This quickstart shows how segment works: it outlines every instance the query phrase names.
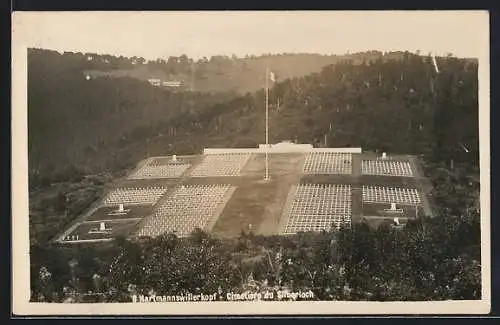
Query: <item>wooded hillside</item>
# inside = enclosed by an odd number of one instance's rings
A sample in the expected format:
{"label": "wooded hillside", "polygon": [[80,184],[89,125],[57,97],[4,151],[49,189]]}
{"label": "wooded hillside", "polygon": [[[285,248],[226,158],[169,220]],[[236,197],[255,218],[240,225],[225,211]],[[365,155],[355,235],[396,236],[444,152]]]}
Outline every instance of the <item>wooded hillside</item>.
{"label": "wooded hillside", "polygon": [[[249,147],[264,142],[264,125],[265,99],[263,90],[241,95],[231,92],[216,93],[172,92],[132,78],[101,78],[86,80],[84,70],[89,68],[86,61],[75,61],[74,55],[30,49],[28,78],[29,140],[30,173],[33,187],[46,182],[68,180],[70,175],[117,171],[132,166],[147,155],[158,155],[196,153],[204,147],[211,146]],[[361,146],[365,150],[381,150],[400,153],[429,154],[438,160],[460,159],[478,163],[478,145],[477,62],[450,57],[437,59],[440,73],[436,73],[429,57],[424,57],[406,53],[392,53],[373,59],[373,54],[352,56],[362,63],[346,60],[325,67],[318,73],[294,79],[280,79],[270,89],[270,141],[292,140],[320,145],[326,140],[327,146]]]}

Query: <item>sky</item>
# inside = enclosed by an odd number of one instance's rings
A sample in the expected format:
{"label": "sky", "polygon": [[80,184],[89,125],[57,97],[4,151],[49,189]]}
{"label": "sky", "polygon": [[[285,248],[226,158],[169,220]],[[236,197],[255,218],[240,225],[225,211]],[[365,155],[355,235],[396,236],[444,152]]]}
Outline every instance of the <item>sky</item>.
{"label": "sky", "polygon": [[479,57],[482,50],[489,44],[487,34],[489,17],[487,11],[359,11],[355,12],[335,11],[321,11],[227,12],[17,12],[13,14],[13,37],[20,37],[26,46],[64,51],[87,52],[128,56],[141,56],[147,59],[166,58],[183,54],[196,59],[205,56],[234,54],[240,57],[250,54],[257,55],[268,53],[300,53],[343,54],[369,50],[392,51],[400,50],[419,51],[424,54],[432,52],[436,55],[452,54],[459,57]]}

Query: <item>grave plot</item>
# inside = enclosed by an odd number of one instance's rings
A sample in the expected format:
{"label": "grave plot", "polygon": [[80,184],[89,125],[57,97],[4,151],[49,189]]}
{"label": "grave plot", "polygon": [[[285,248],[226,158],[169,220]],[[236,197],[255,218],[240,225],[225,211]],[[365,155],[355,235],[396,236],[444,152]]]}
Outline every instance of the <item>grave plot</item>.
{"label": "grave plot", "polygon": [[352,154],[348,153],[320,153],[312,152],[307,155],[305,160],[303,172],[306,174],[352,174]]}
{"label": "grave plot", "polygon": [[424,216],[424,211],[422,205],[405,205],[397,204],[393,207],[393,203],[382,203],[364,202],[362,208],[362,213],[365,218],[369,218],[373,217],[378,218],[396,218],[415,219],[420,216]]}
{"label": "grave plot", "polygon": [[395,203],[405,205],[420,205],[422,202],[420,194],[417,189],[413,188],[381,187],[383,186],[363,186],[363,202],[386,203]]}
{"label": "grave plot", "polygon": [[142,227],[137,231],[137,236],[147,236],[154,237],[166,233],[174,233],[180,237],[187,236],[196,228],[204,229],[208,224],[216,211],[222,203],[227,192],[234,187],[227,185],[189,185],[176,188],[157,208],[152,216],[146,220]]}
{"label": "grave plot", "polygon": [[191,173],[191,177],[206,177],[229,176],[239,176],[241,170],[247,162],[250,157],[250,154],[215,154],[211,155],[205,155],[203,159],[199,165],[195,167]]}
{"label": "grave plot", "polygon": [[106,206],[100,207],[93,212],[90,216],[86,218],[86,221],[106,221],[110,220],[131,219],[140,219],[145,217],[149,215],[152,211],[152,205],[119,205],[117,206]]}
{"label": "grave plot", "polygon": [[414,177],[413,172],[410,163],[407,161],[385,160],[362,160],[362,174],[369,175],[395,176],[406,177]]}
{"label": "grave plot", "polygon": [[333,227],[338,229],[343,224],[350,224],[351,220],[351,189],[350,185],[325,184],[302,184],[297,186],[295,196],[290,211],[288,220],[283,233],[286,234],[294,234],[298,232],[329,230]]}
{"label": "grave plot", "polygon": [[168,158],[155,158],[131,175],[130,174],[129,179],[144,179],[167,178],[177,178],[182,176],[182,175],[191,165],[177,160],[173,160]]}
{"label": "grave plot", "polygon": [[118,206],[121,204],[125,205],[142,204],[153,205],[164,195],[167,190],[167,187],[158,186],[153,187],[138,187],[120,188],[116,188],[110,191],[103,200],[102,203],[103,206]]}
{"label": "grave plot", "polygon": [[111,221],[103,222],[99,221],[93,222],[85,222],[78,225],[73,231],[63,238],[61,238],[61,243],[67,242],[87,240],[110,240],[120,235],[127,236],[132,231],[139,221],[137,220],[121,220],[119,221]]}

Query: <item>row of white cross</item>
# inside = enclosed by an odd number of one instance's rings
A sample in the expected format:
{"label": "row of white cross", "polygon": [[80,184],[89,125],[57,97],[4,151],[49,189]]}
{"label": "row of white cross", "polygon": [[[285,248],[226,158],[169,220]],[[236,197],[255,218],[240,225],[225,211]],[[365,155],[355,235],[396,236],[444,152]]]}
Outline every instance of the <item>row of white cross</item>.
{"label": "row of white cross", "polygon": [[161,186],[155,187],[145,187],[123,188],[116,188],[110,191],[104,199],[102,203],[105,206],[110,206],[122,204],[140,204],[153,205],[167,192],[167,187]]}
{"label": "row of white cross", "polygon": [[[241,170],[250,157],[250,154],[244,153],[231,153],[229,154],[221,154],[205,155],[199,165],[194,168],[190,176],[197,177],[236,176],[240,175]],[[303,169],[304,174],[352,174],[352,153],[309,152],[306,157]],[[186,163],[176,162],[172,163],[172,160],[164,160],[168,158],[156,158],[128,178],[133,179],[176,178],[182,176],[191,165]],[[411,177],[413,174],[410,163],[406,161],[388,160],[362,160],[362,174]]]}
{"label": "row of white cross", "polygon": [[406,205],[417,205],[422,203],[420,195],[417,189],[413,188],[398,188],[394,187],[372,186],[363,186],[363,193],[362,197],[364,202],[385,203],[396,203]]}
{"label": "row of white cross", "polygon": [[[239,176],[242,169],[250,157],[249,153],[231,153],[229,154],[215,154],[205,155],[200,163],[194,168],[190,174],[191,177],[207,177],[230,176]],[[153,158],[150,162],[139,169],[133,174],[129,176],[129,179],[145,179],[168,178],[180,178],[192,165],[188,163],[184,163],[176,158],[175,159],[163,158]]]}
{"label": "row of white cross", "polygon": [[285,229],[284,234],[295,234],[299,232],[304,232],[313,231],[318,232],[324,230],[329,230],[333,228],[338,229],[343,225],[349,225],[351,221],[351,216],[338,216],[334,215],[332,216],[326,216],[322,219],[314,218],[299,220],[295,220],[288,223]]}
{"label": "row of white cross", "polygon": [[[348,153],[326,153],[328,152],[316,153],[312,152],[307,154],[304,165],[303,172],[306,174],[352,174],[352,154]],[[389,160],[362,160],[362,174],[375,175],[413,177],[412,167],[408,161]]]}
{"label": "row of white cross", "polygon": [[362,174],[374,175],[395,176],[412,177],[413,175],[412,169],[410,163],[406,161],[386,160],[362,160]]}
{"label": "row of white cross", "polygon": [[158,206],[153,216],[149,218],[138,232],[138,236],[157,236],[166,232],[173,232],[180,236],[184,236],[188,235],[196,228],[205,228],[210,219],[218,208],[227,192],[232,186],[224,184],[225,185],[192,185],[176,188],[170,196]]}
{"label": "row of white cross", "polygon": [[[176,187],[169,197],[156,208],[154,214],[139,232],[143,235],[154,236],[171,231],[175,231],[180,235],[187,235],[197,227],[204,228],[219,205],[225,194],[232,187],[229,185],[212,184],[214,185],[192,185]],[[295,233],[299,231],[315,231],[323,229],[329,229],[332,225],[337,228],[346,223],[350,223],[351,215],[351,186],[335,184],[299,184],[296,189],[295,197],[290,210],[290,215],[286,226],[285,233]],[[376,186],[363,186],[363,202],[394,203],[406,205],[417,205],[421,203],[420,195],[417,189]],[[147,187],[145,188],[119,188],[112,191],[104,202],[110,205],[120,202],[128,204],[154,203],[167,191],[166,187]]]}
{"label": "row of white cross", "polygon": [[352,174],[352,154],[348,153],[308,153],[306,157],[304,165],[303,172],[307,174]]}
{"label": "row of white cross", "polygon": [[146,165],[139,169],[136,173],[133,174],[128,178],[133,179],[143,179],[166,178],[178,178],[182,176],[182,174],[191,166],[188,164],[169,164],[165,165]]}
{"label": "row of white cross", "polygon": [[332,226],[338,228],[343,224],[350,223],[351,219],[351,189],[350,185],[321,184],[300,184],[297,187],[287,223],[284,232],[286,234],[291,234],[303,231],[312,231],[329,230]]}

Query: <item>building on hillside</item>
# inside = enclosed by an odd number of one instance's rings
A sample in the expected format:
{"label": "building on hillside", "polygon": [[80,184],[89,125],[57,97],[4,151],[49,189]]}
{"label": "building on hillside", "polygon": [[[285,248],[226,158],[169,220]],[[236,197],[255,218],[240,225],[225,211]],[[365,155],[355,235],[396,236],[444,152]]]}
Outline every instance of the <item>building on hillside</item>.
{"label": "building on hillside", "polygon": [[151,85],[159,87],[161,86],[171,88],[178,88],[182,86],[183,86],[183,82],[178,80],[174,80],[166,81],[159,78],[149,78],[148,81]]}
{"label": "building on hillside", "polygon": [[161,79],[157,78],[149,78],[148,81],[151,85],[156,86],[161,86],[162,84],[162,83]]}
{"label": "building on hillside", "polygon": [[167,87],[172,87],[177,88],[182,86],[183,85],[182,81],[163,81],[162,84],[162,86]]}

